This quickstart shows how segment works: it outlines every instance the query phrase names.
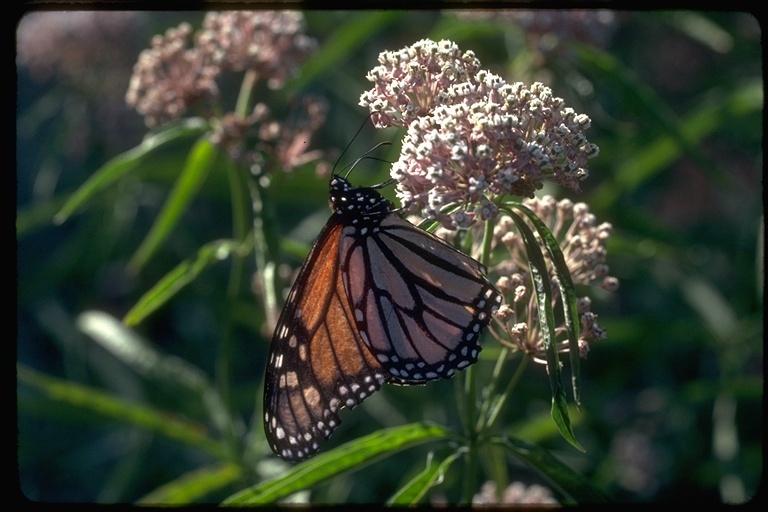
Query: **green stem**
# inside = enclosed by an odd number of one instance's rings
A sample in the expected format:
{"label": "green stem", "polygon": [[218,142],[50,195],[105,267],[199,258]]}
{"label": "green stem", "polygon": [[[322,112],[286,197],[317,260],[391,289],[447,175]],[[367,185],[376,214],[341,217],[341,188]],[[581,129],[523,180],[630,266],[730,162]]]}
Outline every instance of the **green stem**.
{"label": "green stem", "polygon": [[[230,189],[233,230],[233,238],[241,242],[245,241],[248,235],[250,219],[252,212],[247,200],[249,193],[247,185],[243,177],[244,171],[237,168],[236,164],[229,162],[226,167]],[[244,271],[244,262],[246,255],[236,252],[233,258],[227,292],[228,297],[236,298],[240,291],[240,286],[243,281]]]}
{"label": "green stem", "polygon": [[[233,233],[233,238],[241,242],[247,238],[248,222],[250,215],[250,209],[245,199],[247,191],[238,168],[233,162],[227,160],[226,169],[229,183],[232,213]],[[231,381],[231,363],[235,353],[233,345],[233,328],[231,315],[225,311],[220,342],[220,348],[216,363],[216,375],[217,387],[222,398],[230,411],[232,406],[230,385]],[[239,251],[235,251],[232,255],[228,284],[226,292],[227,302],[231,304],[237,300],[245,274],[244,261],[246,255]]]}
{"label": "green stem", "polygon": [[267,325],[271,325],[277,319],[278,311],[278,301],[276,264],[278,260],[279,246],[279,239],[276,235],[276,226],[269,197],[264,188],[255,177],[249,176],[248,182],[252,200],[254,240],[256,271],[262,286],[264,309]]}
{"label": "green stem", "polygon": [[521,379],[525,369],[529,361],[529,357],[523,357],[514,374],[507,384],[507,386],[503,392],[499,395],[488,415],[485,424],[485,430],[488,431],[494,427],[505,404],[514,389]]}
{"label": "green stem", "polygon": [[468,449],[465,453],[466,469],[464,481],[463,496],[463,502],[470,504],[476,487],[475,484],[478,462],[477,459],[477,433],[474,428],[476,413],[476,401],[475,378],[474,366],[470,366],[464,373],[464,387],[463,400],[465,405],[464,410],[464,426],[465,436],[467,440]]}
{"label": "green stem", "polygon": [[491,256],[493,236],[494,227],[494,223],[490,221],[486,221],[485,224],[483,236],[481,258],[480,263],[487,267],[489,264]]}
{"label": "green stem", "polygon": [[[478,442],[480,430],[476,429],[477,419],[477,409],[476,380],[474,366],[470,366],[464,373],[464,389],[463,400],[465,405],[464,410],[464,429],[468,447],[465,458],[467,467],[463,491],[463,501],[470,504],[476,488],[478,464]],[[485,223],[480,261],[485,267],[489,264],[491,254],[493,230],[493,225],[490,221]]]}
{"label": "green stem", "polygon": [[510,350],[507,346],[503,346],[497,359],[496,364],[492,373],[490,381],[483,390],[481,398],[481,408],[477,419],[476,430],[481,433],[485,433],[487,426],[486,418],[488,417],[488,410],[490,409],[493,398],[500,382],[503,369],[505,367]]}

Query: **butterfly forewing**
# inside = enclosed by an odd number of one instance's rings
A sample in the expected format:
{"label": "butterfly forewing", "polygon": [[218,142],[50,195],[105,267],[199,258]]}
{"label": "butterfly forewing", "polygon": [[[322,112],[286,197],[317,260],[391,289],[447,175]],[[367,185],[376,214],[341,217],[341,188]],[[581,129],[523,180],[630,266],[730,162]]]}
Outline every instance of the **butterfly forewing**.
{"label": "butterfly forewing", "polygon": [[294,461],[306,458],[319,448],[319,438],[328,438],[340,422],[337,412],[342,406],[353,407],[379,388],[384,376],[380,366],[364,346],[357,331],[339,274],[338,249],[340,223],[328,223],[298,277],[279,320],[273,338],[265,383],[265,398],[264,411],[267,436],[272,450],[286,460]]}

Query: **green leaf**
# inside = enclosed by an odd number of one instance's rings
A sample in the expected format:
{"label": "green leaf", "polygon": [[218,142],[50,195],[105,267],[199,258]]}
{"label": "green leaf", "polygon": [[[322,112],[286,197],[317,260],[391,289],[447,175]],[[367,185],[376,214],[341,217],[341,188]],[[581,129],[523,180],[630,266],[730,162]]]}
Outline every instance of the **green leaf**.
{"label": "green leaf", "polygon": [[547,451],[540,447],[522,440],[508,437],[491,440],[496,444],[502,445],[517,457],[531,466],[565,497],[565,504],[585,504],[606,503],[611,502],[603,491],[593,485],[582,475],[578,473],[557,459]]}
{"label": "green leaf", "polygon": [[181,358],[170,355],[162,354],[117,319],[106,313],[98,311],[87,311],[78,316],[77,323],[79,329],[90,337],[119,360],[145,378],[189,391],[205,406],[211,421],[219,431],[226,434],[232,430],[232,419],[219,394],[201,369]]}
{"label": "green leaf", "polygon": [[67,199],[65,203],[54,217],[54,224],[62,224],[75,212],[97,193],[106,188],[140,165],[145,158],[167,144],[183,138],[198,135],[205,132],[208,128],[207,122],[200,118],[192,118],[144,139],[140,145],[111,159],[101,167]]}
{"label": "green leaf", "polygon": [[137,273],[165,240],[180,219],[195,196],[202,186],[209,173],[218,154],[217,150],[207,138],[203,137],[197,143],[190,152],[184,167],[169,196],[148,234],[129,262],[129,268]]}
{"label": "green leaf", "polygon": [[[542,444],[557,438],[560,435],[559,430],[552,420],[551,413],[546,413],[542,411],[541,413],[531,414],[517,422],[505,426],[504,432],[512,434],[516,437],[530,442]],[[584,413],[573,404],[569,408],[569,416],[573,425],[583,424],[585,419]]]}
{"label": "green leaf", "polygon": [[138,324],[153,312],[161,307],[183,288],[194,280],[206,269],[217,262],[226,259],[234,253],[242,256],[250,250],[250,243],[242,244],[234,240],[217,240],[202,247],[198,252],[195,258],[186,260],[178,265],[161,279],[149,290],[141,296],[137,302],[126,314],[123,320],[125,325],[134,326]]}
{"label": "green leaf", "polygon": [[242,470],[238,465],[226,463],[201,468],[183,475],[178,478],[155,489],[138,500],[138,504],[145,505],[160,504],[158,505],[187,504],[192,503],[213,492],[233,483],[242,477]]}
{"label": "green leaf", "polygon": [[50,225],[51,221],[61,209],[68,198],[58,195],[43,201],[34,201],[18,208],[16,212],[16,232],[17,240],[33,231]]}
{"label": "green leaf", "polygon": [[724,54],[729,52],[733,49],[734,43],[734,38],[729,32],[713,21],[709,19],[701,13],[690,11],[670,11],[658,17],[659,22],[667,24],[685,34],[695,40],[709,47],[713,51]]}
{"label": "green leaf", "polygon": [[555,274],[561,294],[564,318],[569,345],[570,366],[572,379],[572,388],[574,400],[578,405],[580,401],[580,362],[578,341],[580,322],[577,306],[577,298],[571,275],[562,252],[556,239],[547,226],[532,210],[520,203],[515,203],[511,205],[525,214],[534,227],[541,238],[553,264]]}
{"label": "green leaf", "polygon": [[360,469],[374,462],[408,448],[431,441],[449,437],[449,432],[442,427],[424,423],[416,423],[383,430],[344,444],[333,450],[316,456],[290,469],[283,475],[238,492],[225,500],[223,504],[238,505],[251,505],[271,503],[351,470]]}
{"label": "green leaf", "polygon": [[90,337],[120,361],[144,377],[150,379],[156,379],[182,386],[197,393],[209,388],[210,384],[206,375],[202,370],[178,357],[162,354],[134,332],[112,316],[101,311],[91,310],[80,314],[77,319],[78,328]]}
{"label": "green leaf", "polygon": [[100,416],[136,426],[163,436],[198,448],[220,458],[224,456],[224,450],[218,442],[208,436],[204,425],[181,419],[178,415],[165,412],[143,405],[132,403],[124,399],[87,386],[63,380],[43,374],[18,363],[17,368],[18,380],[43,394],[49,399],[88,411]]}
{"label": "green leaf", "polygon": [[523,239],[529,262],[529,267],[538,309],[538,319],[540,331],[544,344],[552,397],[552,403],[551,414],[563,437],[576,448],[583,451],[583,449],[575,438],[570,422],[566,396],[561,377],[561,369],[557,350],[554,313],[552,306],[552,295],[550,284],[549,272],[538,242],[532,230],[519,215],[507,208],[503,209],[514,221]]}
{"label": "green leaf", "polygon": [[395,493],[386,504],[389,506],[416,505],[430,489],[439,484],[443,481],[445,474],[451,465],[466,451],[463,448],[447,457],[441,462],[435,461],[432,453],[428,454],[427,466],[423,471]]}

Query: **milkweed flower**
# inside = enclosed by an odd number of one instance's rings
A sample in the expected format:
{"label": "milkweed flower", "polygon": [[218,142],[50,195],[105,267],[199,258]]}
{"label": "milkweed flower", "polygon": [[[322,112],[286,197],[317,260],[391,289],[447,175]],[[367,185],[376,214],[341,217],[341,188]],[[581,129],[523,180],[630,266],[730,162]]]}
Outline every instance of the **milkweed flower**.
{"label": "milkweed flower", "polygon": [[297,11],[271,11],[259,12],[237,11],[207,13],[203,22],[203,29],[198,36],[197,45],[213,56],[223,70],[241,71],[250,69],[256,71],[260,77],[265,78],[269,87],[273,89],[280,88],[290,76],[294,75],[300,66],[315,50],[317,46],[316,40],[304,34],[305,24],[303,14]]}
{"label": "milkweed flower", "polygon": [[304,33],[304,18],[300,12],[288,11],[262,12],[228,11],[230,12],[209,12],[204,19],[203,28],[193,36],[191,25],[185,23],[170,29],[162,36],[154,36],[151,48],[142,52],[136,64],[126,97],[126,102],[145,117],[145,123],[150,127],[178,119],[193,105],[203,100],[211,102],[218,100],[219,93],[216,81],[222,72],[252,70],[273,89],[280,88],[288,77],[296,73],[300,65],[316,48],[316,41]]}
{"label": "milkweed flower", "polygon": [[133,107],[143,116],[148,127],[152,127],[178,119],[185,113],[192,104],[205,101],[212,101],[218,98],[219,92],[216,79],[221,69],[212,54],[197,47],[191,46],[192,28],[188,23],[182,23],[177,27],[168,29],[164,35],[153,36],[150,49],[142,51],[134,67],[126,97],[127,104]]}
{"label": "milkweed flower", "polygon": [[210,125],[210,141],[225,152],[234,161],[249,168],[255,174],[260,175],[278,166],[287,172],[301,165],[316,161],[318,172],[323,172],[326,166],[324,152],[309,149],[311,138],[325,120],[327,107],[324,100],[308,97],[297,99],[289,109],[289,121],[276,117],[264,101],[257,102],[250,113],[226,111],[220,100],[217,82],[223,73],[252,71],[244,79],[243,87],[246,91],[262,80],[272,89],[279,89],[317,47],[316,41],[304,33],[304,16],[298,11],[250,12],[243,11],[207,12],[202,27],[193,37],[191,25],[184,23],[152,39],[152,48],[141,52],[126,97],[127,102],[145,117],[145,125],[152,127],[180,118],[192,107],[202,104]]}
{"label": "milkweed flower", "polygon": [[361,96],[359,104],[370,109],[374,124],[379,128],[391,126],[406,126],[419,117],[430,114],[437,105],[446,103],[449,99],[446,92],[452,85],[468,81],[480,68],[480,62],[471,51],[462,53],[456,44],[447,40],[437,42],[424,38],[410,46],[397,51],[385,51],[380,53],[378,60],[380,64],[368,72],[367,79],[375,85],[371,90],[364,92]]}
{"label": "milkweed flower", "polygon": [[[569,198],[558,201],[549,195],[538,198],[527,199],[523,202],[545,223],[558,242],[574,284],[579,285],[597,286],[609,292],[617,291],[619,284],[618,279],[609,275],[606,245],[612,233],[612,225],[598,222],[585,203],[573,203]],[[512,219],[505,217],[500,219],[494,228],[493,240],[496,247],[504,247],[510,256],[491,270],[502,276],[496,283],[497,287],[506,297],[506,303],[495,317],[506,332],[506,341],[540,362],[544,362],[544,349],[538,323],[536,299],[530,288],[531,279],[526,249]],[[591,311],[592,300],[587,296],[577,298],[577,309],[580,321],[579,356],[586,357],[591,342],[605,340],[607,333],[597,322],[598,315]],[[561,299],[554,272],[550,270],[554,303]],[[570,349],[566,340],[558,342],[558,350],[563,351]],[[565,326],[558,326],[556,332],[565,334]]]}
{"label": "milkweed flower", "polygon": [[587,161],[598,154],[597,145],[588,142],[585,133],[592,123],[588,116],[577,113],[543,84],[506,83],[501,77],[480,68],[480,61],[470,52],[463,53],[450,41],[422,40],[398,52],[381,52],[378,65],[367,76],[375,87],[361,95],[360,105],[370,108],[375,126],[405,126],[407,131],[403,140],[400,157],[391,167],[391,177],[397,181],[397,194],[405,210],[412,212],[421,211],[426,218],[435,219],[448,228],[466,227],[479,220],[488,220],[497,217],[496,198],[507,195],[530,197],[548,180],[576,191],[589,174]]}
{"label": "milkweed flower", "polygon": [[[482,70],[475,75],[475,82],[465,82],[451,86],[446,92],[451,103],[438,106],[429,114],[414,120],[409,126],[403,142],[399,160],[392,166],[391,175],[398,183],[398,197],[408,211],[421,210],[427,217],[436,219],[448,227],[465,227],[475,221],[495,218],[497,211],[490,207],[494,198],[507,195],[532,197],[546,179],[578,192],[580,182],[589,176],[587,160],[599,154],[597,146],[588,142],[584,134],[591,124],[589,117],[564,106],[563,100],[554,96],[549,88],[537,82],[528,88],[523,83],[507,84],[499,77]],[[466,215],[461,218],[443,212],[453,204],[461,204]]]}
{"label": "milkweed flower", "polygon": [[607,256],[607,243],[613,231],[612,225],[606,222],[598,223],[594,214],[589,211],[589,206],[582,202],[574,203],[568,199],[557,201],[551,196],[524,200],[524,204],[533,210],[541,220],[546,223],[555,237],[561,242],[560,246],[573,280],[575,284],[596,285],[610,292],[618,290],[618,279],[608,275],[609,268],[606,262]]}
{"label": "milkweed flower", "polygon": [[324,159],[326,153],[317,149],[310,149],[312,138],[326,119],[328,107],[326,101],[319,97],[307,96],[295,105],[287,119],[277,119],[265,103],[258,103],[249,116],[240,116],[234,113],[228,113],[213,122],[213,128],[210,138],[212,143],[226,152],[230,159],[248,167],[253,174],[258,176],[270,171],[277,167],[285,172],[289,172],[302,165],[315,162],[318,175],[326,174],[327,163]]}
{"label": "milkweed flower", "polygon": [[536,484],[527,485],[518,481],[513,482],[504,489],[499,498],[496,483],[492,481],[488,481],[483,483],[479,492],[473,496],[472,503],[473,506],[487,506],[496,507],[500,505],[517,504],[553,505],[558,503],[552,494],[551,490],[543,486]]}

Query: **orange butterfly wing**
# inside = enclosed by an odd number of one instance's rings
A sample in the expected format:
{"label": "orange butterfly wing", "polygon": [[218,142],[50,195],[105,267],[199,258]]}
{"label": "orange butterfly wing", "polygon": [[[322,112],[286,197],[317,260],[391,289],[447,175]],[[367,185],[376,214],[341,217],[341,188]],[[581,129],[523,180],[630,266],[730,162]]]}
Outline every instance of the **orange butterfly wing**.
{"label": "orange butterfly wing", "polygon": [[265,383],[264,421],[268,439],[273,450],[284,459],[292,461],[304,459],[317,450],[319,437],[328,438],[340,422],[337,412],[343,406],[352,408],[378,389],[386,377],[381,366],[365,347],[356,327],[343,284],[340,278],[339,251],[340,230],[344,227],[332,218],[321,234],[297,278],[277,325],[272,343]]}

